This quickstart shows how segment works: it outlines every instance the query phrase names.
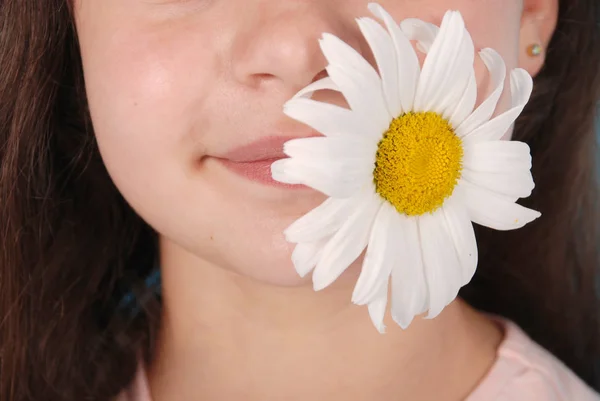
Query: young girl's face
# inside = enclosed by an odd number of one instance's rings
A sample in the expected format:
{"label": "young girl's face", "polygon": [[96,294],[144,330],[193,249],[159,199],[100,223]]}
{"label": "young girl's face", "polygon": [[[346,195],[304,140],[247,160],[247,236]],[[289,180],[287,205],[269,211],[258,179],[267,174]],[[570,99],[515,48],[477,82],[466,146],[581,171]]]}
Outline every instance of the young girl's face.
{"label": "young girl's face", "polygon": [[[309,129],[282,114],[282,104],[300,89],[321,76],[326,64],[316,41],[324,31],[334,34],[371,58],[354,18],[370,15],[367,8],[368,0],[78,0],[75,8],[89,104],[100,151],[111,177],[130,205],[160,234],[164,248],[196,257],[204,263],[221,267],[274,284],[293,285],[301,283],[291,264],[292,246],[285,241],[282,232],[290,223],[324,200],[325,196],[309,189],[284,187],[269,181],[269,159],[281,157],[281,144],[284,139],[316,135]],[[503,56],[508,68],[523,66],[533,73],[540,66],[525,55],[526,45],[540,39],[535,17],[527,18],[527,5],[521,0],[381,0],[380,4],[398,20],[416,17],[439,25],[448,8],[461,11],[477,48],[492,47]],[[480,101],[487,91],[487,77],[480,62],[477,66]],[[343,104],[339,95],[329,92],[314,95],[320,100]],[[499,109],[506,108],[506,95]]]}

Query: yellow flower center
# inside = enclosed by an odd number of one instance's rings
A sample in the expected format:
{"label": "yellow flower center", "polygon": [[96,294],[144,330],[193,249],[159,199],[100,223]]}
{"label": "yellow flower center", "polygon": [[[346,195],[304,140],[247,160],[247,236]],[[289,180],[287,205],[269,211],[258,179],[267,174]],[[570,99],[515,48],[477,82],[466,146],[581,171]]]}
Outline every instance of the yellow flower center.
{"label": "yellow flower center", "polygon": [[432,212],[439,208],[452,193],[461,174],[463,153],[462,140],[457,137],[448,121],[435,112],[409,112],[393,120],[378,146],[374,174],[374,180],[377,192],[401,213],[411,216]]}

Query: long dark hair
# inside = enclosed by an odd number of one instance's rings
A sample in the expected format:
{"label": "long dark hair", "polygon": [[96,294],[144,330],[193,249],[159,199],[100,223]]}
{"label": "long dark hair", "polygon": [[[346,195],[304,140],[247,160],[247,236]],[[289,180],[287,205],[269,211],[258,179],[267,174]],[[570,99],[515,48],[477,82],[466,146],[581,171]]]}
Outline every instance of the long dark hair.
{"label": "long dark hair", "polygon": [[[0,399],[13,401],[34,400],[110,400],[132,380],[140,353],[149,359],[159,319],[160,303],[142,283],[151,270],[156,253],[156,235],[127,205],[107,175],[98,152],[88,112],[76,32],[68,0],[1,0],[0,9],[0,271]],[[511,318],[594,387],[600,390],[600,307],[597,294],[600,244],[597,154],[593,123],[600,86],[600,4],[595,0],[561,0],[558,27],[549,47],[545,67],[536,79],[534,97],[516,126],[516,138],[531,144],[537,188],[526,204],[541,211],[545,217],[521,230],[501,233],[479,229],[480,269],[461,295],[475,307]],[[140,312],[134,315],[118,306],[125,292],[135,292]]]}

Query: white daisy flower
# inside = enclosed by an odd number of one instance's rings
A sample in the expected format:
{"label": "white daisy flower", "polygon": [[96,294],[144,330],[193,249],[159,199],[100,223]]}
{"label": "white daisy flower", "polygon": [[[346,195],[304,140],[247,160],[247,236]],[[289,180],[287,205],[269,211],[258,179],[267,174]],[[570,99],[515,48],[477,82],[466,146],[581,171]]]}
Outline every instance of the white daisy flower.
{"label": "white daisy flower", "polygon": [[[312,127],[325,136],[291,140],[285,144],[284,151],[289,157],[272,164],[272,176],[280,182],[307,185],[327,195],[327,200],[292,224],[285,232],[286,240],[296,244],[292,257],[297,272],[303,277],[311,271],[315,291],[328,287],[367,248],[361,272],[352,296],[354,304],[367,305],[373,323],[380,332],[386,330],[383,321],[391,284],[391,313],[395,322],[405,329],[416,316],[428,311],[428,318],[434,318],[457,296],[459,289],[471,280],[477,266],[477,247],[472,222],[499,230],[509,230],[519,228],[539,217],[540,213],[515,204],[517,199],[530,196],[533,187],[530,150],[526,143],[501,140],[529,100],[533,85],[531,76],[520,68],[510,73],[512,108],[491,119],[504,88],[506,67],[499,54],[488,47],[478,52],[489,72],[494,89],[490,96],[476,109],[477,86],[474,70],[475,47],[458,11],[447,11],[440,27],[415,19],[406,19],[399,26],[381,6],[371,3],[368,8],[388,28],[369,18],[359,18],[357,22],[375,57],[378,71],[350,46],[331,34],[323,34],[319,44],[328,62],[328,77],[307,86],[285,105],[284,114]],[[312,100],[311,94],[322,88],[342,92],[350,109]],[[416,40],[418,49],[426,54],[422,68],[411,42]]]}

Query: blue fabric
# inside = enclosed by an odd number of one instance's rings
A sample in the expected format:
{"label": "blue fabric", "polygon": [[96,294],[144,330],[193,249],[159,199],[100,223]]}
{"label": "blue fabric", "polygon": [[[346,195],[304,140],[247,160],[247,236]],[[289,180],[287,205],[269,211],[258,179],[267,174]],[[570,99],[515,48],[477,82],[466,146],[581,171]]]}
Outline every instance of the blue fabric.
{"label": "blue fabric", "polygon": [[[121,311],[127,311],[131,318],[135,317],[140,311],[139,303],[134,292],[130,291],[124,295],[118,305],[117,309]],[[149,289],[153,291],[156,296],[161,296],[161,278],[160,269],[157,265],[152,271],[146,278],[144,282],[145,286]]]}

